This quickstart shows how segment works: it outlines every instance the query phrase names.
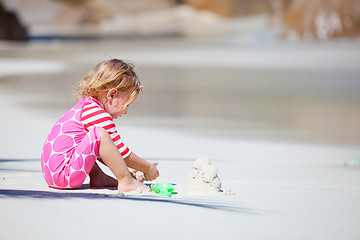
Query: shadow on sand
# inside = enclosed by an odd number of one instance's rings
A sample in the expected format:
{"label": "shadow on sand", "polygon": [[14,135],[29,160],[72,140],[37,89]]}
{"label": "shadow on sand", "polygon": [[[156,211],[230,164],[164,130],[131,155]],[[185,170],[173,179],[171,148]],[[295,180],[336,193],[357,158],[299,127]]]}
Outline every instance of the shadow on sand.
{"label": "shadow on sand", "polygon": [[[89,184],[84,184],[79,188],[79,192],[73,191],[60,190],[59,192],[51,191],[32,190],[12,189],[0,189],[0,199],[8,198],[23,199],[35,198],[36,199],[91,199],[112,200],[116,199],[124,201],[128,201],[151,202],[171,204],[181,205],[222,211],[249,214],[266,214],[266,211],[242,207],[232,204],[201,198],[200,199],[194,198],[169,198],[157,196],[142,195],[135,195],[111,194],[88,192],[81,191],[90,189]],[[11,163],[40,162],[40,159],[0,159],[0,163]],[[193,161],[193,159],[185,159],[181,158],[167,159],[156,158],[157,161]],[[14,169],[7,169],[0,166],[0,170],[7,171],[21,171],[32,172],[28,169],[22,169],[18,166],[14,167]],[[116,190],[116,188],[107,188],[110,190]],[[147,159],[151,161],[156,159]]]}
{"label": "shadow on sand", "polygon": [[45,199],[92,199],[96,200],[99,199],[104,200],[109,199],[117,199],[125,201],[153,202],[160,203],[174,204],[187,206],[204,208],[214,210],[247,214],[265,214],[265,211],[248,208],[241,207],[229,204],[224,204],[216,202],[213,202],[196,199],[173,199],[157,196],[131,196],[112,194],[87,193],[81,192],[77,193],[73,192],[64,193],[66,192],[54,192],[48,191],[28,190],[0,189],[0,199],[5,198],[11,198],[24,199],[28,198]]}

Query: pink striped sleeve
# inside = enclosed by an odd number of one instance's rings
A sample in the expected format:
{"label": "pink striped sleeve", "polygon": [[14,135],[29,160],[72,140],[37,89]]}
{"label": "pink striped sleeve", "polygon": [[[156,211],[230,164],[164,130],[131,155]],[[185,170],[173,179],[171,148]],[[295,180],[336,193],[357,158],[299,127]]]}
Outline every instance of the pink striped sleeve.
{"label": "pink striped sleeve", "polygon": [[121,138],[117,131],[116,126],[113,121],[110,114],[103,109],[97,104],[92,102],[93,103],[86,104],[83,109],[81,120],[84,125],[85,129],[89,130],[96,126],[97,127],[101,127],[105,129],[109,134],[121,154],[123,158],[125,158],[130,155],[131,152],[129,148],[123,143]]}

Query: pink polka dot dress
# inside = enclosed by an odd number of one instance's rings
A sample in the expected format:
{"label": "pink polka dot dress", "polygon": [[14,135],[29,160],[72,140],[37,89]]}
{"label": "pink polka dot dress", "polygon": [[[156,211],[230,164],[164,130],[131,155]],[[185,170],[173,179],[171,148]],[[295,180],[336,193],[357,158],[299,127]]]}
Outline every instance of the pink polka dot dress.
{"label": "pink polka dot dress", "polygon": [[106,112],[98,101],[90,97],[82,99],[73,107],[62,116],[55,124],[51,130],[44,144],[41,155],[41,165],[44,178],[49,186],[58,189],[73,189],[81,186],[90,172],[96,160],[99,156],[100,137],[98,131],[99,127],[104,128],[110,135],[121,154],[123,158],[129,156],[131,152],[123,143],[114,123],[109,113]]}

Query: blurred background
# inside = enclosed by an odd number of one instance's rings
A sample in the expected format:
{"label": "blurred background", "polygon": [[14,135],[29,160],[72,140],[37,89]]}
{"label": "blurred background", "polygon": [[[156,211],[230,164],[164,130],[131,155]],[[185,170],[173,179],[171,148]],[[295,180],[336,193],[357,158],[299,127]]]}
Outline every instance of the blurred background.
{"label": "blurred background", "polygon": [[[10,102],[23,113],[24,122],[31,114],[41,117],[57,118],[75,103],[73,91],[78,81],[99,62],[115,57],[133,62],[144,87],[142,95],[124,118],[117,120],[117,126],[132,126],[168,128],[208,137],[232,138],[256,141],[269,141],[356,146],[360,144],[360,0],[35,0],[0,0],[0,93],[2,100]],[[8,126],[11,122],[2,117],[1,125]],[[44,140],[46,136],[37,136]]]}

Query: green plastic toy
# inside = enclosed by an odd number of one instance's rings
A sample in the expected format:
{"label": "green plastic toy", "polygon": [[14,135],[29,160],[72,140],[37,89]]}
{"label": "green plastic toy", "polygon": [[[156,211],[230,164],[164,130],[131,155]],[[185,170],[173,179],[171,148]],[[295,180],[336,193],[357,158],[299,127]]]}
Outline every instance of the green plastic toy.
{"label": "green plastic toy", "polygon": [[167,183],[153,183],[155,184],[151,184],[151,187],[152,191],[160,195],[161,196],[171,197],[174,192],[175,186],[175,185]]}

